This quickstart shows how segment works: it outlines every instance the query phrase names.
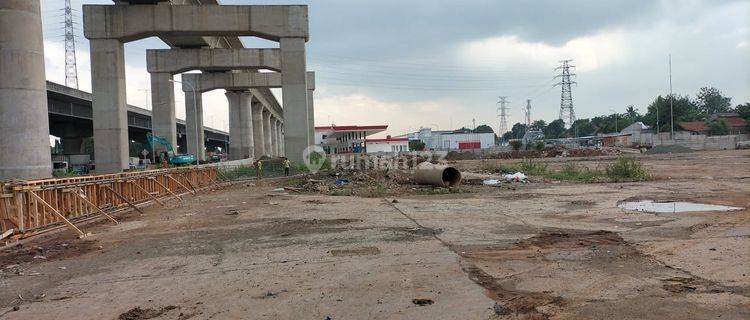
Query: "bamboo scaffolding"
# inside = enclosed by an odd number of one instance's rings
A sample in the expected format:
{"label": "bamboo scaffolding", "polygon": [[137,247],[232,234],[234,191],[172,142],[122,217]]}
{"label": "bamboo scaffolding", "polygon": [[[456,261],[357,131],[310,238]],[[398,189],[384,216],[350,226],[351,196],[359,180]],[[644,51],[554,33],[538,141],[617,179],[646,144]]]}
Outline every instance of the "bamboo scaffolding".
{"label": "bamboo scaffolding", "polygon": [[111,193],[115,195],[120,199],[122,200],[135,210],[141,213],[141,214],[145,214],[145,212],[144,212],[134,204],[125,197],[113,189],[111,186],[107,185],[103,185],[104,188],[108,189]]}
{"label": "bamboo scaffolding", "polygon": [[165,206],[163,202],[162,202],[157,198],[149,192],[144,188],[138,184],[133,182],[134,181],[130,181],[132,184],[133,185],[144,193],[161,206],[163,207]]}
{"label": "bamboo scaffolding", "polygon": [[48,208],[58,216],[67,225],[75,232],[81,237],[85,236],[85,234],[71,222],[56,209],[55,208],[40,197],[33,191],[28,191],[28,194],[35,198],[38,201]]}
{"label": "bamboo scaffolding", "polygon": [[166,177],[174,182],[182,188],[194,194],[196,194],[196,192],[188,188],[183,184],[173,177],[171,175],[167,174]]}
{"label": "bamboo scaffolding", "polygon": [[119,224],[119,222],[111,216],[102,210],[96,205],[84,197],[85,194],[83,190],[79,188],[78,190],[80,194],[75,191],[71,191],[71,193],[75,195],[78,198],[82,200],[90,206],[97,210],[100,213],[116,224]]}
{"label": "bamboo scaffolding", "polygon": [[89,220],[93,214],[118,223],[111,213],[129,207],[143,214],[139,205],[151,202],[164,206],[166,197],[183,201],[179,189],[185,189],[186,193],[197,194],[199,190],[220,186],[219,180],[222,176],[217,167],[205,166],[197,166],[91,176],[0,183],[0,234],[12,229],[15,234],[19,234],[23,237],[62,227],[61,222],[81,236],[80,229],[74,229],[73,221]]}

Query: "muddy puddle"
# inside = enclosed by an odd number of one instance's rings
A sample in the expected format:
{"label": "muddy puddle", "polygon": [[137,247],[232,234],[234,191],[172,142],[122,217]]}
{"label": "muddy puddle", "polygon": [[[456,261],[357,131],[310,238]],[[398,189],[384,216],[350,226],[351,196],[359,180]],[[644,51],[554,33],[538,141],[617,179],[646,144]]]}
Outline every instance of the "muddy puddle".
{"label": "muddy puddle", "polygon": [[619,203],[618,207],[626,210],[633,211],[659,213],[699,212],[704,211],[729,211],[742,210],[743,208],[720,205],[697,203],[680,201],[660,202],[656,202],[652,200],[641,200],[637,201],[627,201]]}

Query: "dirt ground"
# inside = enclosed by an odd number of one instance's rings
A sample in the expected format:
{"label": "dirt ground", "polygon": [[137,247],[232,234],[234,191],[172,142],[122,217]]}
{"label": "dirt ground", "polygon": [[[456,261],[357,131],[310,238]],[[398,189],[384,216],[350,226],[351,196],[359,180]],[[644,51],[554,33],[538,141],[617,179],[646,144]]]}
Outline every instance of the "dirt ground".
{"label": "dirt ground", "polygon": [[[514,188],[472,186],[469,193],[372,198],[276,192],[274,183],[243,184],[186,198],[185,202],[147,208],[145,216],[131,213],[119,217],[119,226],[102,222],[82,227],[93,235],[80,240],[65,232],[0,251],[0,319],[327,319],[567,319],[750,319],[750,150],[639,156],[656,180],[643,182],[582,184],[555,182],[516,184]],[[740,211],[655,214],[623,211],[616,204],[625,199],[683,200],[743,207]],[[612,158],[572,159],[584,165],[601,165]],[[474,170],[481,164],[466,160],[455,164],[465,170]],[[571,159],[544,159],[555,166]]]}

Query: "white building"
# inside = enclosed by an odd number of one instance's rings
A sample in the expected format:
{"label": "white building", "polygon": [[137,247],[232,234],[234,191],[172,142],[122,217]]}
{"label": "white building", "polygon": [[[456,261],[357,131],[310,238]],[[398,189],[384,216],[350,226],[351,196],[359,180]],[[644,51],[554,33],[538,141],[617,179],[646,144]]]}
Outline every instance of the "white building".
{"label": "white building", "polygon": [[494,133],[466,133],[455,131],[434,131],[429,128],[422,128],[419,132],[409,133],[405,136],[410,140],[419,140],[425,144],[425,148],[429,150],[461,150],[484,149],[489,148],[495,145],[495,137]]}
{"label": "white building", "polygon": [[388,125],[370,125],[364,126],[350,125],[342,126],[333,125],[329,126],[315,126],[315,143],[320,146],[329,154],[360,153],[364,153],[367,149],[367,136],[382,132],[387,129]]}
{"label": "white building", "polygon": [[409,151],[409,147],[408,143],[409,139],[406,137],[395,137],[388,136],[387,138],[381,139],[366,139],[366,151],[368,154],[375,153],[392,153],[405,152]]}

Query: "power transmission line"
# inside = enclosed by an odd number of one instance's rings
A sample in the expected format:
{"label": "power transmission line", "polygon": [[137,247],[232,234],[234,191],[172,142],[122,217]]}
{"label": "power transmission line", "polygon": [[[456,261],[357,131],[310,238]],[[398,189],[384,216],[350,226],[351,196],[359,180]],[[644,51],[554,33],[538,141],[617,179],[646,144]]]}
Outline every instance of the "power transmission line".
{"label": "power transmission line", "polygon": [[561,70],[561,73],[555,77],[562,80],[556,84],[561,86],[561,98],[559,116],[559,120],[568,121],[567,125],[573,126],[576,119],[573,103],[571,85],[573,84],[577,84],[577,82],[571,80],[571,76],[575,77],[576,73],[570,73],[570,68],[574,68],[576,67],[570,64],[574,60],[564,60],[560,61],[562,65],[554,70]]}
{"label": "power transmission line", "polygon": [[78,89],[78,85],[77,68],[75,46],[75,37],[73,15],[70,0],[65,0],[65,8],[63,9],[65,17],[64,29],[65,35],[65,78],[66,86]]}
{"label": "power transmission line", "polygon": [[505,96],[500,96],[499,99],[498,103],[496,103],[500,105],[497,109],[499,113],[500,123],[500,125],[498,135],[502,135],[508,131],[507,124],[507,97]]}

